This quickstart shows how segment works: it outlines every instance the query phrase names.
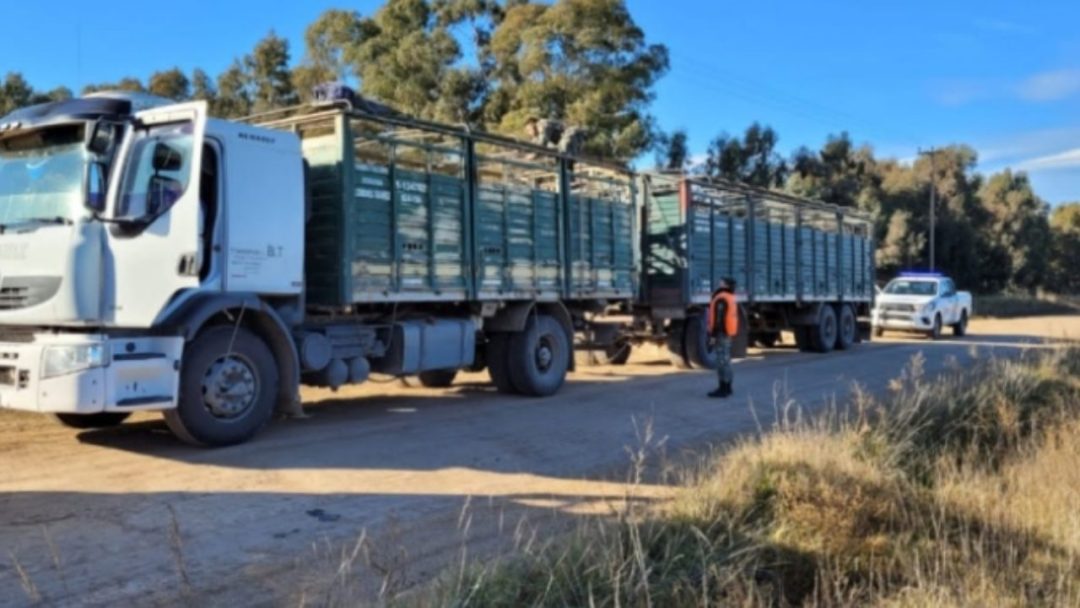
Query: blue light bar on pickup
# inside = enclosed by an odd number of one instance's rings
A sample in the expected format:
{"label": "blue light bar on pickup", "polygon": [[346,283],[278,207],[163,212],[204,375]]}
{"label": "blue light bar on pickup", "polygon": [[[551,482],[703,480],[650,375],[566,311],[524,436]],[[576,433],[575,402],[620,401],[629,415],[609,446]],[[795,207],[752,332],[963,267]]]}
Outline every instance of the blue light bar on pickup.
{"label": "blue light bar on pickup", "polygon": [[945,276],[941,273],[937,272],[909,272],[905,271],[900,273],[899,276],[905,278],[942,278]]}

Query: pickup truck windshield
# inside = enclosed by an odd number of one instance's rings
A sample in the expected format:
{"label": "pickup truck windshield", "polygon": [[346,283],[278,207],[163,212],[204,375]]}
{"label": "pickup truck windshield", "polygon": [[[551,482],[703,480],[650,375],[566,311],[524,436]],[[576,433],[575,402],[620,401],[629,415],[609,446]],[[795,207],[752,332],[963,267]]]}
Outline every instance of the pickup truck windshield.
{"label": "pickup truck windshield", "polygon": [[0,225],[6,226],[25,222],[67,220],[80,211],[83,194],[84,168],[90,157],[83,141],[83,127],[79,125],[48,129],[19,135],[0,141]]}
{"label": "pickup truck windshield", "polygon": [[892,295],[931,296],[936,296],[938,291],[938,285],[937,281],[896,279],[890,282],[885,288],[884,293]]}

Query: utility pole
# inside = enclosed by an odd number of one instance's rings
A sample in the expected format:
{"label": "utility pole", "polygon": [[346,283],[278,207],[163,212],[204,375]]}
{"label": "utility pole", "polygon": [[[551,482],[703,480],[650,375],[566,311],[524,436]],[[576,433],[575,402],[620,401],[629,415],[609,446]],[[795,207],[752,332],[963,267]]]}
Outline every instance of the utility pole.
{"label": "utility pole", "polygon": [[935,159],[938,148],[931,148],[928,150],[918,150],[920,156],[929,156],[931,165],[930,190],[930,216],[929,239],[930,252],[929,255],[929,270],[932,272],[936,271],[936,166]]}

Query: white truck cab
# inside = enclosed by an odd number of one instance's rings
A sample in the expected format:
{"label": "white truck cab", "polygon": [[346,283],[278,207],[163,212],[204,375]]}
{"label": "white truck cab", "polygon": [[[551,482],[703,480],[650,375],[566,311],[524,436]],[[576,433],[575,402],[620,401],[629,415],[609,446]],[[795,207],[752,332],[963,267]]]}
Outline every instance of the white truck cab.
{"label": "white truck cab", "polygon": [[[162,105],[113,95],[33,106],[10,114],[0,125],[0,408],[57,414],[65,422],[82,427],[104,426],[140,410],[175,410],[180,394],[181,361],[192,332],[221,310],[246,310],[248,322],[277,324],[288,342],[282,316],[298,310],[303,286],[304,173],[299,140],[294,134],[208,118],[205,102]],[[241,389],[269,383],[296,386],[299,374],[296,364],[256,377],[257,365],[244,366],[231,356],[209,366],[207,386],[222,393],[207,414],[224,420],[246,407]],[[178,434],[199,443],[230,443],[249,434],[192,437],[192,421],[180,421]],[[276,359],[288,361],[290,346],[268,340]],[[294,390],[257,391],[284,400],[296,399]],[[239,342],[235,331],[229,348]]]}
{"label": "white truck cab", "polygon": [[904,273],[888,283],[878,294],[872,314],[872,323],[875,335],[880,336],[887,330],[924,333],[932,339],[939,339],[945,326],[951,327],[955,336],[964,336],[972,313],[972,298],[969,292],[958,292],[952,279],[937,273]]}

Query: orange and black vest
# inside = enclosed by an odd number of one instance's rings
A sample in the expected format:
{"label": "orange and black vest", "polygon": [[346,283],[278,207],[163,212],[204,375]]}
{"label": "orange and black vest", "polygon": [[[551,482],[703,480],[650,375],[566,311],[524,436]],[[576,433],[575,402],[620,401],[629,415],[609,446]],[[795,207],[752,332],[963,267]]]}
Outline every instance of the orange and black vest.
{"label": "orange and black vest", "polygon": [[709,304],[708,329],[710,335],[722,334],[732,338],[738,334],[739,324],[738,308],[735,295],[726,291],[721,291],[714,296]]}

